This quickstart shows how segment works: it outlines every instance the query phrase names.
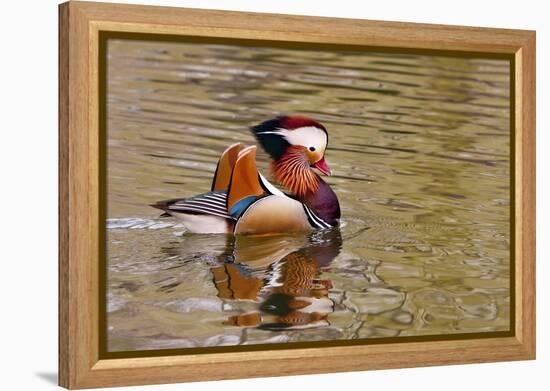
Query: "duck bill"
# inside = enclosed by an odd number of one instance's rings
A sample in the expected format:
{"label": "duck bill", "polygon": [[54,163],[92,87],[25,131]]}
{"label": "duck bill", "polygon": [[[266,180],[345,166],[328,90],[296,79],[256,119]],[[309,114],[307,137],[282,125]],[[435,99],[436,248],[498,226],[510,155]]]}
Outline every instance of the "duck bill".
{"label": "duck bill", "polygon": [[312,167],[316,168],[324,174],[328,176],[331,176],[332,174],[331,170],[326,161],[324,157],[312,165]]}

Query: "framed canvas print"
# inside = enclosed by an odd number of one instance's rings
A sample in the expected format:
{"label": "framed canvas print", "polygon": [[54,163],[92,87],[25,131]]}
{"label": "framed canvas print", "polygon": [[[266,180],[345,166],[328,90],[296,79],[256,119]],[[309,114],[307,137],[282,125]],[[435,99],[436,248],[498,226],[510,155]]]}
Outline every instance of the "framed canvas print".
{"label": "framed canvas print", "polygon": [[529,359],[535,358],[535,32],[526,31],[79,2],[60,4],[60,363],[60,385],[69,388],[81,388]]}

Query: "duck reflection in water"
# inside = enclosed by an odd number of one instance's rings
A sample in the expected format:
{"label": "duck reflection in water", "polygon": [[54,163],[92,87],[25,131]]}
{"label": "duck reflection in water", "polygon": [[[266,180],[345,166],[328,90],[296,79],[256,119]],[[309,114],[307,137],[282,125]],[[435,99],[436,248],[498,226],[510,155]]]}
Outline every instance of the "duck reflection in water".
{"label": "duck reflection in water", "polygon": [[218,297],[224,300],[231,300],[233,305],[247,300],[256,304],[253,309],[247,308],[223,321],[225,325],[275,330],[317,327],[329,325],[328,316],[334,309],[334,303],[329,297],[329,290],[333,287],[330,280],[320,279],[320,274],[341,251],[342,239],[339,229],[335,228],[330,230],[320,231],[308,234],[289,236],[237,236],[230,242],[224,255],[226,262],[211,269]]}

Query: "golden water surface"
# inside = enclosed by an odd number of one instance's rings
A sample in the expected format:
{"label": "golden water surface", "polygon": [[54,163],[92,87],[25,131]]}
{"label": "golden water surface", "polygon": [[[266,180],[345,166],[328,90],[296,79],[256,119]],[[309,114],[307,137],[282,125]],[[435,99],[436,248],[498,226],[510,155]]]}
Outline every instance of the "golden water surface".
{"label": "golden water surface", "polygon": [[[510,196],[509,65],[508,61],[366,52],[295,50],[278,48],[122,40],[108,41],[107,103],[107,303],[108,351],[118,351],[467,333],[509,330],[510,319]],[[208,191],[219,155],[231,142],[255,143],[247,128],[282,113],[307,115],[321,121],[330,132],[326,157],[335,175],[326,179],[339,196],[343,216],[339,228],[305,235],[258,237],[189,234],[171,218],[162,218],[149,204],[162,199],[185,197]],[[259,168],[269,177],[267,156],[259,152]]]}

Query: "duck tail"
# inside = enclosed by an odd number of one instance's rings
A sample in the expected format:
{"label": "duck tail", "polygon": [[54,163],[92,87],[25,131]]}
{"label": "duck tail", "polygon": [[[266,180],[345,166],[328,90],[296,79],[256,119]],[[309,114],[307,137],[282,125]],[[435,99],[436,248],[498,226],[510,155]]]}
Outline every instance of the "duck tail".
{"label": "duck tail", "polygon": [[149,204],[151,207],[165,211],[173,204],[182,199],[170,199],[168,200],[164,200],[158,201],[152,204]]}

